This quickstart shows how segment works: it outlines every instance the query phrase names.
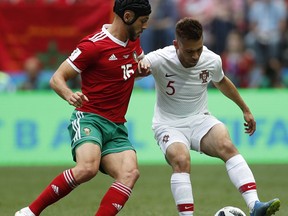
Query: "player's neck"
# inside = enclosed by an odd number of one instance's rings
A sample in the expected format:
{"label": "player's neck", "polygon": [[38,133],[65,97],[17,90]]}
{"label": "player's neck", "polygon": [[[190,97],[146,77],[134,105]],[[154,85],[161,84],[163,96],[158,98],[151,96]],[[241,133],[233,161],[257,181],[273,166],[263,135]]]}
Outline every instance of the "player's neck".
{"label": "player's neck", "polygon": [[114,37],[121,41],[126,42],[128,39],[127,34],[126,27],[123,23],[122,20],[116,19],[114,19],[112,24],[108,27],[107,31]]}

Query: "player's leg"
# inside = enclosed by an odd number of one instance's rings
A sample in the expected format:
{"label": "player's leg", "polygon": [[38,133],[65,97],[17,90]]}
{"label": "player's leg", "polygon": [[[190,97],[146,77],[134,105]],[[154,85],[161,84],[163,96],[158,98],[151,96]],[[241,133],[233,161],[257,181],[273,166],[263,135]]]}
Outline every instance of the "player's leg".
{"label": "player's leg", "polygon": [[171,189],[173,197],[177,206],[178,212],[180,216],[189,215],[193,215],[194,209],[194,203],[192,191],[192,187],[190,177],[190,152],[185,144],[178,142],[170,144],[166,151],[166,158],[172,168],[173,172],[171,176]]}
{"label": "player's leg", "polygon": [[[251,170],[245,160],[233,144],[230,138],[227,128],[222,124],[217,124],[210,129],[210,130],[203,138],[201,142],[201,151],[208,155],[222,159],[225,163],[227,171],[231,181],[240,192],[246,203],[251,213],[253,210],[256,202],[260,201],[259,200],[257,192],[255,179],[253,174]],[[273,207],[270,210],[275,212],[278,209]],[[276,204],[272,202],[271,205],[275,205]],[[266,213],[264,214],[259,214],[264,216]]]}
{"label": "player's leg", "polygon": [[194,209],[194,203],[192,191],[192,187],[190,177],[190,160],[189,143],[184,134],[185,132],[181,130],[186,127],[181,124],[181,129],[163,126],[159,127],[154,127],[155,136],[158,144],[166,158],[167,162],[171,165],[172,169],[172,173],[170,182],[171,186],[171,190],[179,215],[193,215]]}
{"label": "player's leg", "polygon": [[42,192],[29,206],[21,210],[14,215],[19,216],[29,216],[40,215],[41,212],[50,205],[56,202],[67,195],[80,184],[85,182],[89,180],[95,176],[98,170],[101,155],[99,146],[93,143],[86,143],[79,146],[76,151],[77,164],[74,168],[66,170],[53,179],[50,183]]}
{"label": "player's leg", "polygon": [[115,179],[114,183],[110,187],[104,196],[101,201],[100,206],[95,216],[114,216],[122,209],[129,198],[132,192],[134,185],[139,177],[139,173],[137,161],[136,154],[134,150],[127,150],[120,152],[108,154],[102,157],[101,165],[102,169],[109,175]]}

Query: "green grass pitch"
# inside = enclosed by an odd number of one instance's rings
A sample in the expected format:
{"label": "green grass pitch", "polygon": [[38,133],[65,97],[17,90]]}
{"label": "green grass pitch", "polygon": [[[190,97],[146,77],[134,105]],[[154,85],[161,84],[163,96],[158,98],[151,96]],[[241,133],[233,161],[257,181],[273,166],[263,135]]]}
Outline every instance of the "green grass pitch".
{"label": "green grass pitch", "polygon": [[[166,165],[140,165],[141,176],[134,189],[131,197],[122,210],[118,215],[121,216],[176,216],[177,214],[172,196],[170,190],[170,167]],[[70,167],[44,167],[0,167],[0,216],[10,216],[14,215],[15,211],[31,202],[53,178],[65,169]],[[236,189],[229,180],[224,165],[192,165],[192,172],[191,176],[193,187],[195,206],[195,216],[213,216],[216,211],[224,206],[232,205],[240,208],[249,215],[243,199]],[[42,216],[93,216],[103,195],[112,182],[111,178],[100,173],[94,179],[87,183],[80,186],[69,195],[60,201],[44,210]],[[277,197],[281,199],[281,206],[277,216],[288,216],[288,164],[277,165],[250,165],[256,179],[259,198],[264,201]]]}

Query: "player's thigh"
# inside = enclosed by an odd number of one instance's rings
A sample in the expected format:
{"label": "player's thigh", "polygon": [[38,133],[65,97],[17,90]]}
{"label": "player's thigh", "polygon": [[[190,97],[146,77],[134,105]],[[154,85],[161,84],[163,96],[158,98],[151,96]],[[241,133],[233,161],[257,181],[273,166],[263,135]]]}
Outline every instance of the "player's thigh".
{"label": "player's thigh", "polygon": [[201,142],[201,151],[206,154],[215,157],[219,157],[223,159],[225,159],[222,157],[225,157],[226,153],[230,153],[231,152],[233,154],[237,151],[231,140],[229,133],[225,125],[223,124],[217,124],[212,127],[202,139]]}
{"label": "player's thigh", "polygon": [[101,151],[100,146],[92,142],[85,142],[80,145],[78,145],[75,151],[76,162],[76,166],[73,169],[74,178],[79,184],[87,181],[94,177],[97,173],[98,172],[101,158]]}
{"label": "player's thigh", "polygon": [[[185,146],[182,147],[185,148],[188,150],[190,149],[190,144],[185,135],[185,132],[178,128],[166,127],[159,127],[161,128],[157,129],[154,131],[156,140],[157,140],[157,143],[165,156],[167,153],[168,148],[170,148],[170,146],[177,143],[180,143]],[[170,156],[172,154],[174,154],[174,152],[175,151],[171,150],[175,148],[173,146],[169,152]]]}
{"label": "player's thigh", "polygon": [[101,150],[99,145],[95,143],[91,142],[85,142],[81,144],[76,148],[76,158],[77,164],[81,164],[85,165],[86,164],[90,164],[94,166],[99,167],[101,156]]}
{"label": "player's thigh", "polygon": [[120,152],[108,154],[102,157],[101,164],[101,166],[107,174],[108,174],[116,180],[128,186],[133,187],[134,184],[139,175],[137,160],[136,152],[133,150],[126,150]]}

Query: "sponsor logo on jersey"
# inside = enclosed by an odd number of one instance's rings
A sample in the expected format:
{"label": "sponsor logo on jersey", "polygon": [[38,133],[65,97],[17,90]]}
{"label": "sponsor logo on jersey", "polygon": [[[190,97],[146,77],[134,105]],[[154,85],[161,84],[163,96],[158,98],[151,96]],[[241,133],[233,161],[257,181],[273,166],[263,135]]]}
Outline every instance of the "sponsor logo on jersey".
{"label": "sponsor logo on jersey", "polygon": [[167,74],[166,72],[165,77],[171,77],[176,75],[174,74]]}
{"label": "sponsor logo on jersey", "polygon": [[129,56],[129,53],[128,55],[123,55],[123,56],[126,60]]}
{"label": "sponsor logo on jersey", "polygon": [[109,58],[108,60],[111,61],[117,60],[117,56],[116,58],[115,54],[112,54]]}

